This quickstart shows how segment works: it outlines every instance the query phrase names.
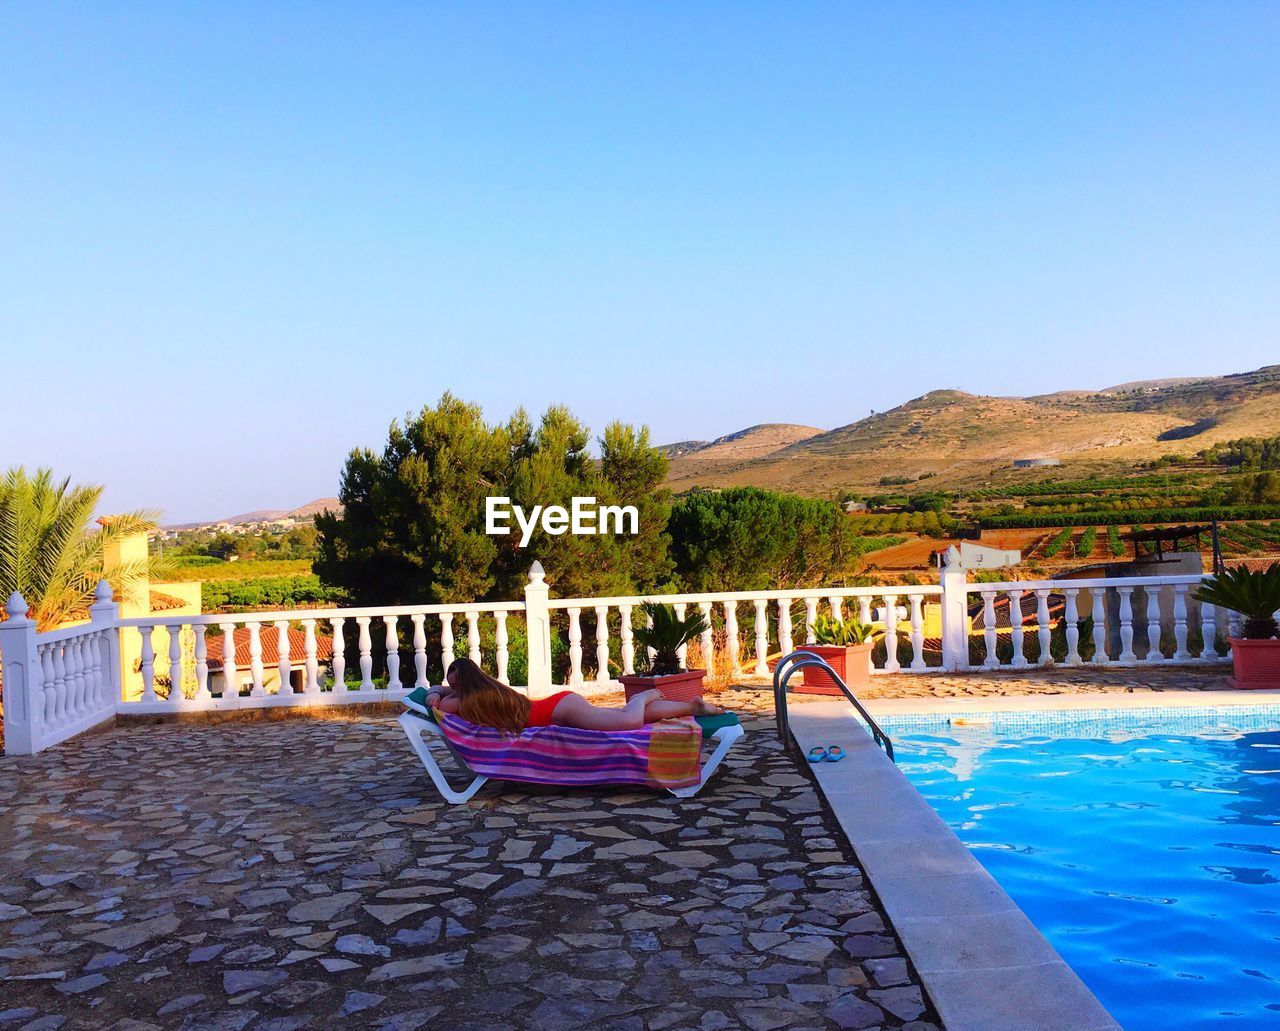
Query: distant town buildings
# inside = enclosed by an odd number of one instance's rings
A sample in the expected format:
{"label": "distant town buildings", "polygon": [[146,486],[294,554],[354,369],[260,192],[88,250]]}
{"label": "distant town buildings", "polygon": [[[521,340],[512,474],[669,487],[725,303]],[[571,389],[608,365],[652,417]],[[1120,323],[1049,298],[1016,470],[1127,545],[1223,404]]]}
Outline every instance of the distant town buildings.
{"label": "distant town buildings", "polygon": [[1030,457],[1014,459],[1013,466],[1017,468],[1050,467],[1061,465],[1061,460],[1057,458],[1047,457]]}

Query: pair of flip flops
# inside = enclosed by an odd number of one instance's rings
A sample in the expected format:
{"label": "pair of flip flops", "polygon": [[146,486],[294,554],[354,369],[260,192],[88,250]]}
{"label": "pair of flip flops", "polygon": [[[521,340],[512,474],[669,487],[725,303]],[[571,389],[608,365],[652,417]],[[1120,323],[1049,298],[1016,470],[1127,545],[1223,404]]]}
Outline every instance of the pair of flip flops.
{"label": "pair of flip flops", "polygon": [[807,760],[811,763],[816,763],[824,761],[831,762],[837,762],[845,758],[845,752],[839,745],[825,746],[816,746],[809,751]]}

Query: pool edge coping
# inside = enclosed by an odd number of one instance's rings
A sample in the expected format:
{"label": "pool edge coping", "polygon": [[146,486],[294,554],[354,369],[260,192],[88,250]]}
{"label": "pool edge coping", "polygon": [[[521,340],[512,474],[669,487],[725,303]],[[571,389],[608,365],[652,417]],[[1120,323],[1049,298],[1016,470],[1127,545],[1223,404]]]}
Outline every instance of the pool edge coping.
{"label": "pool edge coping", "polygon": [[[876,717],[958,714],[962,712],[972,714],[1055,712],[1074,710],[1120,711],[1139,708],[1165,708],[1172,709],[1280,705],[1280,691],[1227,689],[1217,690],[1181,690],[1155,691],[1147,689],[1134,691],[1113,691],[1076,694],[1054,694],[1048,693],[993,695],[964,695],[940,697],[891,697],[861,699],[867,710]],[[799,713],[804,710],[797,705],[792,711]]]}
{"label": "pool edge coping", "polygon": [[856,722],[846,701],[796,705],[790,716],[791,731],[804,754],[816,745],[840,745],[847,753],[845,761],[812,765],[819,788],[842,828],[944,1027],[951,1031],[1016,1029],[1034,1026],[1041,1031],[1100,1031],[1121,1026],[912,784]]}

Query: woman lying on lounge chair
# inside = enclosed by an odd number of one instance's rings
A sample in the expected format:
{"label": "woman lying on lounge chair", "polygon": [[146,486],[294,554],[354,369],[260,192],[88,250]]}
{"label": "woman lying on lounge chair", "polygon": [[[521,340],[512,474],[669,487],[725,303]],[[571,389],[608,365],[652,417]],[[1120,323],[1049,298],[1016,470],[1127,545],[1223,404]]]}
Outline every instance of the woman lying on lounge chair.
{"label": "woman lying on lounge chair", "polygon": [[562,691],[541,699],[532,700],[484,673],[475,662],[467,658],[458,658],[450,665],[446,675],[447,686],[431,689],[427,695],[427,704],[443,712],[456,714],[471,723],[518,733],[528,727],[557,725],[587,730],[635,730],[646,724],[677,717],[720,715],[724,709],[701,700],[689,702],[667,700],[655,689],[636,694],[620,709],[598,707],[572,691]]}

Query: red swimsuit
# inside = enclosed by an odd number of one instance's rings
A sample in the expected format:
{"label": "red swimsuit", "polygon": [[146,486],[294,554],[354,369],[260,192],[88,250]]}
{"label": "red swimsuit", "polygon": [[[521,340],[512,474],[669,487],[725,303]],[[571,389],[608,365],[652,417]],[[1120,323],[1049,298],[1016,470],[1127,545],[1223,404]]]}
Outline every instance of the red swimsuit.
{"label": "red swimsuit", "polygon": [[565,690],[540,699],[532,700],[526,728],[551,726],[553,713],[556,707],[561,700],[574,692]]}

